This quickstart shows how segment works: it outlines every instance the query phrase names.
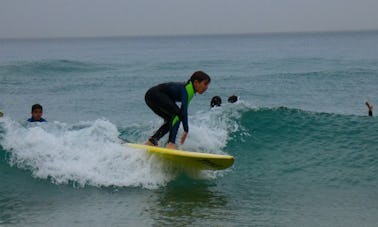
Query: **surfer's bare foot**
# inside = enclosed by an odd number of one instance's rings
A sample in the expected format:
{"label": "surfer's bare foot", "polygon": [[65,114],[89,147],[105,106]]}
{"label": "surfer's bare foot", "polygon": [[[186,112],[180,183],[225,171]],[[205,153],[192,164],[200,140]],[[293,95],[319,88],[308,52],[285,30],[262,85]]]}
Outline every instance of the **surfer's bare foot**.
{"label": "surfer's bare foot", "polygon": [[169,142],[168,144],[167,142],[166,148],[170,149],[174,149],[177,150],[177,145],[173,143]]}
{"label": "surfer's bare foot", "polygon": [[145,142],[144,145],[153,146],[155,146],[153,143],[148,140],[148,141]]}
{"label": "surfer's bare foot", "polygon": [[158,146],[158,141],[152,137],[151,137],[143,144],[150,146]]}

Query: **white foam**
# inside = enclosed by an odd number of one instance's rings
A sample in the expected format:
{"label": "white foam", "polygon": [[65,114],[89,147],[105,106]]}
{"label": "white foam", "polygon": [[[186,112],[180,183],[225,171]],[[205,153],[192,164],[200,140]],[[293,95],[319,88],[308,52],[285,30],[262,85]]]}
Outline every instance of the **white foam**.
{"label": "white foam", "polygon": [[[188,149],[201,151],[210,153],[221,154],[227,154],[227,151],[224,151],[224,149],[230,139],[230,134],[241,129],[237,120],[241,117],[241,112],[246,110],[244,104],[240,103],[238,104],[226,105],[219,107],[213,108],[208,111],[200,112],[196,113],[195,115],[190,117],[190,131],[186,143],[181,147],[184,149]],[[180,135],[177,137],[180,138]],[[182,133],[182,129],[180,132]]]}
{"label": "white foam", "polygon": [[[157,188],[165,185],[176,177],[181,171],[163,163],[159,158],[144,151],[135,149],[122,145],[120,139],[118,139],[119,133],[115,125],[104,119],[86,122],[81,122],[71,125],[59,122],[37,123],[22,125],[8,118],[1,118],[0,123],[5,132],[1,139],[1,144],[10,154],[10,164],[21,168],[30,170],[36,178],[48,179],[57,184],[73,184],[82,187],[86,185],[97,186],[108,186]],[[238,112],[235,108],[222,107],[190,116],[190,132],[186,141],[180,148],[186,150],[223,154],[227,153],[224,149],[229,139],[229,134],[239,129],[238,123],[234,119],[239,117]],[[191,171],[186,173],[194,178],[211,179],[222,175],[225,171],[205,171],[201,172]],[[155,124],[141,125],[139,129],[143,131],[140,135],[145,135],[146,127],[152,131],[156,129],[159,122]],[[181,137],[182,130],[181,128],[177,140]]]}
{"label": "white foam", "polygon": [[83,122],[72,126],[57,122],[24,126],[11,120],[6,120],[2,122],[5,130],[1,143],[4,148],[11,153],[10,160],[10,164],[23,168],[31,170],[35,177],[45,179],[49,178],[53,182],[58,184],[74,182],[75,185],[84,186],[84,185],[101,186],[141,186],[147,188],[156,188],[169,182],[174,176],[163,165],[159,160],[143,151],[140,151],[123,146],[118,139],[118,131],[114,125],[108,121],[104,120],[97,120],[93,122]]}
{"label": "white foam", "polygon": [[[246,111],[245,105],[241,103],[238,104],[228,105],[227,104],[221,107],[211,109],[207,111],[199,112],[189,118],[190,123],[189,126],[190,127],[188,136],[184,145],[180,145],[180,149],[192,151],[197,151],[216,154],[223,154],[232,155],[229,151],[225,150],[227,144],[231,138],[229,135],[241,129],[237,120],[240,119],[242,111]],[[221,171],[208,171],[187,173],[194,178],[209,179],[225,176],[223,175],[232,169]],[[183,131],[181,126],[179,134],[177,137],[178,142]]]}

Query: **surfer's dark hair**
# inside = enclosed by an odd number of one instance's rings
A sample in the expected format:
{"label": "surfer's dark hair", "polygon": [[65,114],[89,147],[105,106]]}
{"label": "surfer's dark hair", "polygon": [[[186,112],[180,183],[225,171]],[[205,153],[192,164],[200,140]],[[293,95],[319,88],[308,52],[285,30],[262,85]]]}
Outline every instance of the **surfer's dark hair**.
{"label": "surfer's dark hair", "polygon": [[32,114],[34,111],[34,110],[39,109],[42,111],[43,111],[43,109],[41,105],[39,104],[34,104],[31,109]]}
{"label": "surfer's dark hair", "polygon": [[229,103],[236,103],[234,102],[238,101],[238,97],[235,95],[233,95],[229,97],[228,100]]}
{"label": "surfer's dark hair", "polygon": [[208,81],[210,84],[211,80],[210,76],[202,71],[197,71],[193,73],[191,77],[187,82],[187,83],[192,82],[193,84],[195,80],[199,81],[197,82]]}
{"label": "surfer's dark hair", "polygon": [[214,96],[211,100],[210,105],[211,107],[220,106],[221,106],[222,101],[220,96]]}

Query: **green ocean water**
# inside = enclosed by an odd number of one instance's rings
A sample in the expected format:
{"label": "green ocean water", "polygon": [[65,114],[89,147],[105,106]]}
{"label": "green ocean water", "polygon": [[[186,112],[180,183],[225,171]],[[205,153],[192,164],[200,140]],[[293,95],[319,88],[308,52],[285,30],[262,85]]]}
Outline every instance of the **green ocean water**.
{"label": "green ocean water", "polygon": [[[0,109],[6,114],[0,121],[0,225],[5,226],[260,226],[375,226],[378,221],[378,121],[376,117],[368,117],[365,102],[378,103],[378,45],[376,32],[357,33],[326,33],[214,36],[18,40],[0,40]],[[144,94],[149,87],[164,81],[185,81],[195,70],[205,70],[213,79],[207,93],[194,97],[189,110],[189,137],[181,149],[233,155],[235,159],[234,166],[227,170],[198,172],[169,165],[155,156],[123,146],[123,139],[141,144],[162,122],[144,105]],[[45,124],[26,124],[33,103],[41,103],[44,107],[44,116],[49,122]],[[223,100],[222,107],[209,109],[210,98],[219,94]],[[233,94],[239,95],[239,101],[233,104],[227,103],[227,97]]]}

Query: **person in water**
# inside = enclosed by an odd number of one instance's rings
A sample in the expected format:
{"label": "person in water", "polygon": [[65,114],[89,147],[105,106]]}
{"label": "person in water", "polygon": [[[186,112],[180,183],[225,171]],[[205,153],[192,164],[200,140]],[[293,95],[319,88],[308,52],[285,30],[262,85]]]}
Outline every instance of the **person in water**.
{"label": "person in water", "polygon": [[211,108],[216,107],[220,107],[222,102],[222,100],[220,96],[214,96],[211,100],[210,104]]}
{"label": "person in water", "polygon": [[[184,131],[181,137],[181,145],[185,142],[189,130],[188,123],[188,107],[191,100],[195,93],[202,94],[207,90],[211,80],[210,76],[201,71],[198,71],[193,73],[190,79],[185,83],[173,82],[163,83],[150,88],[145,95],[145,101],[149,108],[156,114],[164,119],[164,123],[144,144],[152,146],[158,146],[158,142],[163,136],[169,132],[169,138],[166,147],[172,149],[177,149],[176,142],[176,137],[181,121],[183,126]],[[181,102],[181,107],[179,107],[175,102]]]}
{"label": "person in water", "polygon": [[39,104],[35,104],[32,106],[31,113],[31,118],[30,118],[26,121],[31,122],[48,122],[43,118],[42,117],[43,113],[43,109],[41,105]]}
{"label": "person in water", "polygon": [[234,103],[238,101],[238,97],[235,95],[231,95],[233,96],[228,97],[228,102],[230,103]]}
{"label": "person in water", "polygon": [[373,108],[373,106],[366,101],[365,103],[368,108],[368,114],[369,116],[373,116],[372,110]]}

